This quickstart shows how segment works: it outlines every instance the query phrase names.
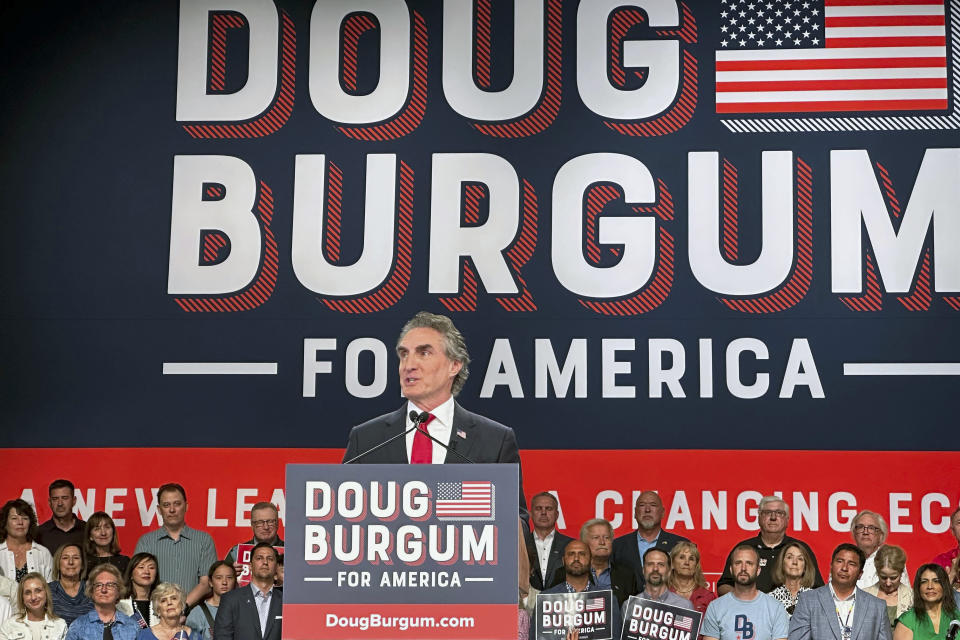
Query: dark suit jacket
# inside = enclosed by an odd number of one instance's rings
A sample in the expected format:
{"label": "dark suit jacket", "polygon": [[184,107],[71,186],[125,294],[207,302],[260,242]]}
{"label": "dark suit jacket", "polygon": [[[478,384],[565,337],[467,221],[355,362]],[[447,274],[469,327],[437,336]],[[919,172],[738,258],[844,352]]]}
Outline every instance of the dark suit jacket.
{"label": "dark suit jacket", "polygon": [[[516,438],[512,429],[485,417],[468,411],[455,402],[452,431],[449,447],[476,463],[517,463],[519,470],[520,458]],[[399,409],[352,428],[343,461],[369,450],[390,438],[406,430],[407,403]],[[398,438],[388,445],[359,459],[357,463],[395,463],[404,464],[408,463],[405,438]],[[519,515],[525,524],[529,517],[523,492],[522,473],[520,469],[519,484]],[[463,461],[448,450],[445,463],[458,463]]]}
{"label": "dark suit jacket", "polygon": [[546,576],[542,575],[539,561],[532,532],[525,532],[524,536],[531,567],[531,586],[541,591],[550,588],[563,581],[563,552],[566,545],[574,539],[557,531],[555,535],[550,549],[546,571]]}
{"label": "dark suit jacket", "polygon": [[[639,552],[637,541],[637,530],[616,538],[613,543],[611,558],[611,563],[620,567],[628,567],[633,570],[639,593],[644,590],[645,584],[643,573],[642,559]],[[679,541],[690,541],[686,538],[661,529],[655,547],[668,554]]]}
{"label": "dark suit jacket", "polygon": [[248,585],[223,594],[214,623],[214,640],[281,640],[282,614],[282,589],[274,587],[267,618],[266,633],[261,636],[259,616],[251,587]]}
{"label": "dark suit jacket", "polygon": [[[799,600],[790,623],[789,640],[842,640],[837,614],[829,586],[823,586],[800,594]],[[886,602],[857,588],[852,619],[852,640],[892,640],[891,628],[886,613]]]}

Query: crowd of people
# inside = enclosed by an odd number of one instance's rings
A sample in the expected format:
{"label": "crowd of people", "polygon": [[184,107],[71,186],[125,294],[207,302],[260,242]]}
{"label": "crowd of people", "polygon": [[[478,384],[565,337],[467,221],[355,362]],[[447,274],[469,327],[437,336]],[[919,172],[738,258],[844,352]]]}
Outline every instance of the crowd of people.
{"label": "crowd of people", "polygon": [[[182,485],[171,483],[157,489],[157,505],[163,526],[140,537],[132,557],[123,554],[113,519],[105,512],[96,512],[85,522],[75,515],[75,485],[61,478],[50,484],[48,498],[53,517],[40,525],[32,505],[21,499],[9,500],[0,511],[0,640],[270,640],[280,640],[283,572],[283,542],[278,535],[279,517],[277,506],[267,502],[256,503],[251,510],[253,538],[232,548],[224,559],[219,561],[211,535],[186,525],[187,495]],[[237,587],[240,577],[250,586]],[[259,620],[260,629],[253,628],[252,620]],[[240,548],[250,555],[241,559]]]}
{"label": "crowd of people", "polygon": [[[634,596],[701,612],[700,638],[714,640],[945,640],[954,621],[960,619],[960,508],[951,513],[950,524],[958,545],[942,553],[921,559],[911,580],[904,549],[885,543],[889,531],[883,516],[867,509],[858,513],[851,522],[851,540],[841,541],[831,554],[826,583],[810,545],[787,534],[790,506],[779,496],[765,496],[758,505],[760,534],[737,543],[729,553],[714,592],[704,577],[699,548],[694,542],[661,528],[664,506],[655,491],[645,491],[638,496],[634,506],[637,529],[614,539],[610,521],[592,518],[582,525],[578,539],[565,536],[555,529],[560,507],[552,493],[538,493],[530,501],[531,529],[524,533],[521,552],[519,618],[520,638],[534,637],[537,595],[611,590],[614,638],[620,638],[618,627],[627,616],[627,598]],[[577,639],[577,632],[571,629],[567,639]]]}

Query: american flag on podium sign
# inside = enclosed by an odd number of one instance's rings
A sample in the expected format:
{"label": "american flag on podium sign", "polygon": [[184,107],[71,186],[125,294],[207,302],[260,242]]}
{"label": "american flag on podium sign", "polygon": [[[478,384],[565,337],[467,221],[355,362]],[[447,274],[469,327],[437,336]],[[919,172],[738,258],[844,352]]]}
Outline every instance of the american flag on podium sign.
{"label": "american flag on podium sign", "polygon": [[494,485],[489,481],[465,481],[463,482],[441,482],[437,484],[435,510],[437,518],[442,520],[457,519],[491,519],[493,515]]}
{"label": "american flag on podium sign", "polygon": [[716,110],[725,126],[736,132],[960,128],[960,119],[953,112],[958,82],[955,77],[960,0],[720,0],[715,83]]}

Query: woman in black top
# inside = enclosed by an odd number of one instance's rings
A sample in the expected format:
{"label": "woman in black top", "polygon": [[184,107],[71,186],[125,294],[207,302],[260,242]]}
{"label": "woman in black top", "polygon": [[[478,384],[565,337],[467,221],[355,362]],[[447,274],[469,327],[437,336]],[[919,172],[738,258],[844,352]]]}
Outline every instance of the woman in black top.
{"label": "woman in black top", "polygon": [[100,511],[93,513],[86,523],[84,536],[85,542],[85,551],[87,558],[87,567],[91,569],[98,564],[107,563],[114,565],[122,574],[126,574],[130,558],[120,554],[120,546],[115,524],[111,516],[104,512]]}

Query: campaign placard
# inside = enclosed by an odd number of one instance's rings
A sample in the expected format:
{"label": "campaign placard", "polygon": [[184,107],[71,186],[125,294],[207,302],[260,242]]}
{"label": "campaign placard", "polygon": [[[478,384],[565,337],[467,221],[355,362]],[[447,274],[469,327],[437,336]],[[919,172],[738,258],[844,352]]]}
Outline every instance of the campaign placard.
{"label": "campaign placard", "polygon": [[[252,551],[255,546],[254,544],[242,543],[237,546],[237,562],[242,566],[241,571],[237,576],[237,585],[241,587],[249,585],[251,581],[251,571],[250,564]],[[284,546],[278,546],[274,546],[280,556],[284,556]]]}
{"label": "campaign placard", "polygon": [[613,598],[611,590],[600,590],[554,594],[538,594],[535,615],[535,640],[556,640],[565,638],[570,628],[577,628],[580,640],[610,640],[613,636]]}
{"label": "campaign placard", "polygon": [[627,601],[621,640],[693,640],[697,638],[702,620],[702,614],[696,610],[683,608],[632,595]]}
{"label": "campaign placard", "polygon": [[292,640],[412,638],[425,639],[503,638],[516,637],[518,584],[518,494],[519,474],[517,465],[495,464],[431,465],[287,465],[286,546],[284,604],[284,637]]}

